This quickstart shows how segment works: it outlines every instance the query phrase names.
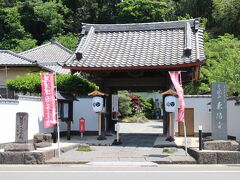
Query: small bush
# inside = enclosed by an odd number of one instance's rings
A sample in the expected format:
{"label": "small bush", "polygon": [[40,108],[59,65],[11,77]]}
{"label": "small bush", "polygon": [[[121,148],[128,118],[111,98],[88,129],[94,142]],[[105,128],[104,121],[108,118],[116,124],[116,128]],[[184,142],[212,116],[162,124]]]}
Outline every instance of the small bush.
{"label": "small bush", "polygon": [[[58,74],[57,77],[57,85],[58,91],[72,93],[76,95],[86,95],[89,93],[99,88],[93,83],[87,80],[80,76],[68,74]],[[24,76],[19,76],[14,79],[10,80],[7,81],[7,85],[10,90],[17,92],[21,92],[25,94],[28,92],[31,93],[41,93],[40,74],[41,73],[30,73]]]}
{"label": "small bush", "polygon": [[132,111],[131,107],[130,106],[131,102],[131,98],[129,97],[129,93],[126,91],[120,91],[118,95],[119,101],[118,99],[119,103],[119,112],[121,117],[124,118],[130,115],[131,115]]}
{"label": "small bush", "polygon": [[149,121],[144,115],[144,114],[141,113],[141,114],[136,115],[132,117],[126,117],[119,122],[126,123],[145,123]]}
{"label": "small bush", "polygon": [[92,151],[89,145],[81,145],[77,147],[76,151],[84,152],[88,152]]}

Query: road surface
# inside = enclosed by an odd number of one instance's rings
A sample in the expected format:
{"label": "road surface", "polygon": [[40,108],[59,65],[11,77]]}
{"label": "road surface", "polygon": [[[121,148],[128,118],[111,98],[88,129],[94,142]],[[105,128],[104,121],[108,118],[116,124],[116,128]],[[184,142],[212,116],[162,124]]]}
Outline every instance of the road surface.
{"label": "road surface", "polygon": [[208,180],[206,179],[215,180],[240,180],[240,165],[173,165],[135,164],[134,163],[128,164],[105,164],[103,163],[84,165],[68,164],[70,165],[0,165],[0,180],[64,180],[68,180],[72,179],[77,180],[118,180],[122,179],[125,180],[160,180],[164,179],[169,180],[175,179],[180,180]]}

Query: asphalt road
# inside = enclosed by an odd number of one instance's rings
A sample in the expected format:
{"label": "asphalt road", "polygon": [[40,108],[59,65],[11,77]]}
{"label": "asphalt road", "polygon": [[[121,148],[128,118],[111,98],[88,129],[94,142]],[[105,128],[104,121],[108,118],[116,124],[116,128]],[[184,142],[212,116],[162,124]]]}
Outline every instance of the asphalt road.
{"label": "asphalt road", "polygon": [[68,180],[72,179],[77,180],[77,179],[86,180],[84,179],[91,180],[121,180],[119,179],[128,180],[160,180],[165,179],[170,180],[174,179],[181,180],[205,180],[209,179],[214,180],[240,180],[240,165],[158,165],[154,166],[132,165],[107,165],[68,165],[2,165],[0,167],[0,180],[22,180],[20,179],[29,180]]}

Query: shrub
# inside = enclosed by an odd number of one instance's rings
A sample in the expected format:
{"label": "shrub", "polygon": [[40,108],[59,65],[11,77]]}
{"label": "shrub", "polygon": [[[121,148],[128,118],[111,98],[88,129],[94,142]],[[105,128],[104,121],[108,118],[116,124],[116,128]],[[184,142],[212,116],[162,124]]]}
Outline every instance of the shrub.
{"label": "shrub", "polygon": [[[58,91],[72,93],[76,95],[86,95],[89,93],[99,88],[93,83],[85,79],[80,76],[68,74],[58,74],[57,77],[57,85]],[[7,85],[10,90],[17,92],[21,92],[25,94],[28,92],[31,93],[41,93],[40,74],[41,73],[30,73],[24,76],[18,76],[14,79],[10,80],[7,81]]]}
{"label": "shrub", "polygon": [[129,93],[126,91],[120,91],[118,95],[119,107],[119,112],[121,117],[123,118],[128,116],[131,115],[132,111],[131,107],[130,106],[131,102],[131,98],[129,97]]}
{"label": "shrub", "polygon": [[143,113],[139,113],[141,114],[138,114],[132,117],[125,117],[125,118],[121,120],[121,122],[126,123],[143,123],[148,122],[148,120]]}

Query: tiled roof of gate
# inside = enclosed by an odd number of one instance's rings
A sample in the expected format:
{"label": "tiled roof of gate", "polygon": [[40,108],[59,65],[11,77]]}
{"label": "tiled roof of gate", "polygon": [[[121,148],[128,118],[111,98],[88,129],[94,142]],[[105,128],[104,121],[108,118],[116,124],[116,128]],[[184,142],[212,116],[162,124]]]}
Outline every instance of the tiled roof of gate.
{"label": "tiled roof of gate", "polygon": [[[189,20],[164,22],[129,24],[83,24],[82,38],[75,53],[66,63],[66,66],[80,68],[108,68],[143,67],[178,65],[190,63],[195,63],[199,61],[203,61],[205,58],[203,44],[203,30],[197,26],[199,26],[199,19],[193,19]],[[186,51],[190,52],[190,54],[186,54]]]}
{"label": "tiled roof of gate", "polygon": [[33,61],[24,57],[13,52],[8,50],[0,50],[0,66],[27,66],[36,65],[36,62]]}

